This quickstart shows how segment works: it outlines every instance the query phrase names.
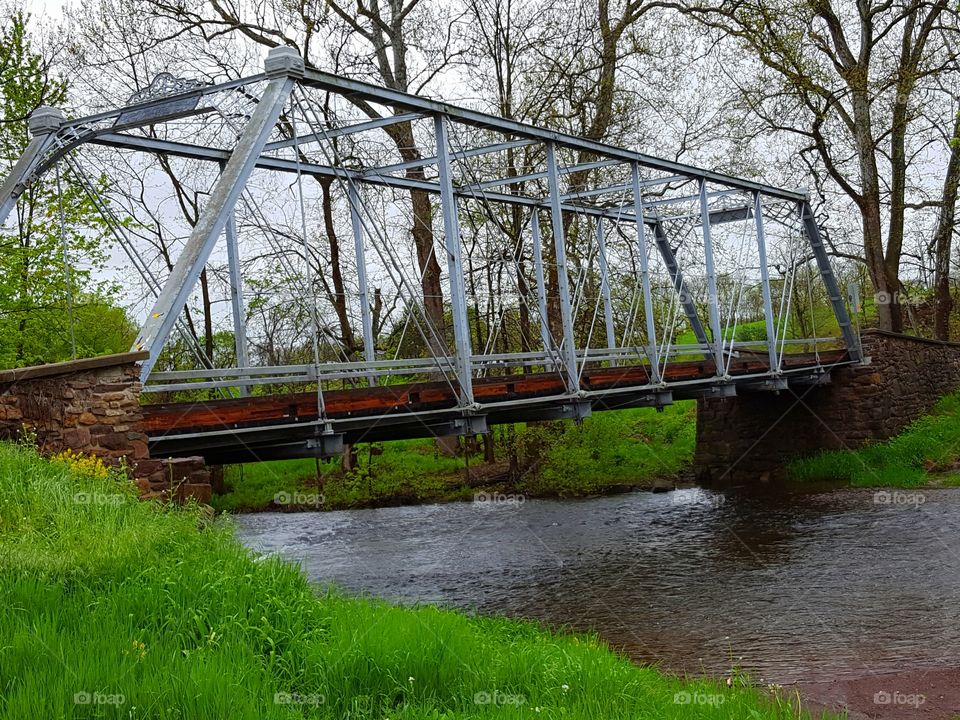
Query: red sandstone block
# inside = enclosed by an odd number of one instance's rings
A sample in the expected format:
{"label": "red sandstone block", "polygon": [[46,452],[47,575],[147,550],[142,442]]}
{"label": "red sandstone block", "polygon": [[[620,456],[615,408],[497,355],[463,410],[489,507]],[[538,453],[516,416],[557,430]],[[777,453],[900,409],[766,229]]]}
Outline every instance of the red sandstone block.
{"label": "red sandstone block", "polygon": [[209,483],[185,483],[178,488],[177,495],[177,499],[180,503],[192,499],[203,504],[209,504],[212,496],[212,489]]}
{"label": "red sandstone block", "polygon": [[113,432],[95,438],[96,444],[103,448],[111,450],[128,450],[130,446],[126,434]]}
{"label": "red sandstone block", "polygon": [[129,439],[129,435],[128,433],[129,446],[132,457],[131,459],[139,461],[139,460],[149,457],[148,443],[143,439]]}
{"label": "red sandstone block", "polygon": [[130,385],[126,382],[105,382],[101,381],[97,386],[98,394],[103,393],[128,391]]}
{"label": "red sandstone block", "polygon": [[147,458],[137,460],[136,464],[137,472],[142,475],[147,476],[162,470],[164,461]]}
{"label": "red sandstone block", "polygon": [[0,420],[11,421],[18,421],[22,419],[22,414],[18,408],[5,405],[0,405]]}
{"label": "red sandstone block", "polygon": [[97,394],[99,399],[106,402],[114,402],[126,399],[130,396],[127,391],[111,391]]}
{"label": "red sandstone block", "polygon": [[88,449],[91,439],[91,434],[88,428],[79,427],[67,430],[62,433],[62,442],[65,447],[80,451],[84,451]]}

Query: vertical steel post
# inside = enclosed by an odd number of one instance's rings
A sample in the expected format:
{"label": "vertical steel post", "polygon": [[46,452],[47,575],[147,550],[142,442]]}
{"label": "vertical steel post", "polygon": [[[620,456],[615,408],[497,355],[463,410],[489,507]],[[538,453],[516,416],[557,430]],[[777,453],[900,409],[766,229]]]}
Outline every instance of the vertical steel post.
{"label": "vertical steel post", "polygon": [[[698,342],[709,349],[710,345],[709,339],[705,331],[695,304],[686,284],[679,266],[661,222],[657,220],[653,225],[653,230],[655,242],[670,275],[673,286],[679,296],[690,326]],[[708,356],[713,357],[712,350],[708,350]]]}
{"label": "vertical steel post", "polygon": [[547,300],[544,273],[542,253],[542,239],[541,239],[538,208],[534,207],[531,213],[531,229],[533,248],[533,254],[536,282],[540,332],[545,356],[549,357],[552,350],[548,320]]}
{"label": "vertical steel post", "polygon": [[645,350],[651,365],[650,379],[654,383],[660,383],[659,356],[651,288],[643,206],[638,163],[633,161],[631,168],[633,191],[633,199],[638,247],[641,269],[641,278],[645,310],[647,345]]}
{"label": "vertical steel post", "polygon": [[294,86],[294,78],[303,76],[304,64],[298,53],[291,47],[278,47],[270,50],[265,65],[265,72],[270,81],[228,160],[165,285],[132,347],[133,351],[146,350],[150,356],[141,363],[141,382],[146,382],[165,341],[183,309],[212,250],[249,178]]}
{"label": "vertical steel post", "polygon": [[56,132],[65,121],[65,116],[61,110],[46,106],[41,106],[34,111],[28,120],[28,126],[32,139],[0,187],[0,227],[4,224],[9,214],[15,206],[17,200],[24,190],[27,182],[45,150],[49,147],[55,136]]}
{"label": "vertical steel post", "polygon": [[[368,290],[365,256],[365,247],[362,218],[360,213],[361,203],[356,186],[353,182],[348,182],[348,191],[358,279],[362,326],[364,361],[372,366],[376,359],[373,335],[372,318]],[[367,379],[371,387],[376,386],[376,376],[370,374]]]}
{"label": "vertical steel post", "polygon": [[[229,270],[232,313],[235,338],[236,361],[239,369],[246,369],[249,365],[246,337],[245,310],[242,291],[242,280],[241,275],[235,213],[231,212],[226,223],[226,241]],[[242,397],[249,395],[250,385],[242,384],[239,389]]]}
{"label": "vertical steel post", "polygon": [[547,172],[550,201],[552,226],[555,248],[561,318],[563,335],[561,351],[566,371],[566,384],[569,393],[579,392],[579,377],[571,308],[568,273],[563,225],[561,197],[560,196],[555,146],[553,141],[546,141]]}
{"label": "vertical steel post", "polygon": [[723,350],[724,346],[719,314],[719,303],[716,273],[714,261],[706,183],[705,178],[700,180],[700,200],[701,220],[708,290],[708,299],[709,319],[714,347],[713,353],[718,377],[723,377],[725,373],[724,356]]}
{"label": "vertical steel post", "polygon": [[466,407],[474,404],[471,368],[471,346],[466,304],[466,297],[457,206],[452,183],[448,135],[445,116],[439,114],[434,116],[435,135],[437,148],[437,160],[446,245],[454,333],[456,370],[460,387],[460,407]]}
{"label": "vertical steel post", "polygon": [[819,228],[815,220],[809,200],[805,200],[798,203],[805,233],[809,241],[822,278],[833,308],[839,327],[851,359],[858,362],[862,360],[862,353],[858,339],[849,316],[821,236]]}
{"label": "vertical steel post", "polygon": [[[596,225],[596,235],[598,246],[598,254],[601,277],[601,290],[604,306],[604,316],[607,346],[608,350],[615,349],[617,346],[615,333],[609,275],[609,268],[606,253],[606,247],[602,217],[598,217]],[[612,360],[610,365],[615,366],[618,361]]]}
{"label": "vertical steel post", "polygon": [[780,372],[779,355],[777,351],[776,334],[772,304],[763,217],[761,196],[759,191],[754,191],[753,205],[761,278],[761,285],[770,369],[771,372]]}

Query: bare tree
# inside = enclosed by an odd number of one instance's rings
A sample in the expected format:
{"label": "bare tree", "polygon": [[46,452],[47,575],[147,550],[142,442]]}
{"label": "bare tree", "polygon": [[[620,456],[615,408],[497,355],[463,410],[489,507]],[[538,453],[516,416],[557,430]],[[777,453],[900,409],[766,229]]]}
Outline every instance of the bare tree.
{"label": "bare tree", "polygon": [[673,5],[732,42],[731,53],[747,51],[762,64],[763,72],[746,74],[746,80],[731,75],[747,108],[764,121],[768,130],[790,133],[806,141],[805,151],[815,153],[823,170],[857,208],[863,235],[863,255],[875,289],[884,302],[877,303],[880,327],[898,332],[902,327],[900,263],[903,253],[905,213],[934,203],[910,197],[911,177],[921,163],[919,151],[932,132],[917,107],[928,100],[931,80],[955,65],[953,54],[940,38],[941,30],[957,31],[957,12],[949,0],[839,0],[818,0],[800,4],[778,0],[720,0],[716,2],[689,1]]}

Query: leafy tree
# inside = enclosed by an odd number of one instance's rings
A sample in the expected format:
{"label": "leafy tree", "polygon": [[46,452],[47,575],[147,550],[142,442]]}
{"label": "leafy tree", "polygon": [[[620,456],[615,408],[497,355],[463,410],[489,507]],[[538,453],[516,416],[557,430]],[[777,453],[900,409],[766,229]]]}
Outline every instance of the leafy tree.
{"label": "leafy tree", "polygon": [[[9,367],[61,360],[84,353],[113,352],[124,349],[129,323],[122,311],[110,306],[111,284],[95,280],[95,272],[104,266],[108,257],[107,229],[81,186],[66,175],[50,171],[39,181],[32,183],[20,198],[8,226],[0,228],[0,363]],[[52,71],[49,61],[33,49],[26,15],[15,11],[8,19],[0,36],[0,174],[7,174],[29,142],[27,119],[38,106],[63,104],[68,85]]]}

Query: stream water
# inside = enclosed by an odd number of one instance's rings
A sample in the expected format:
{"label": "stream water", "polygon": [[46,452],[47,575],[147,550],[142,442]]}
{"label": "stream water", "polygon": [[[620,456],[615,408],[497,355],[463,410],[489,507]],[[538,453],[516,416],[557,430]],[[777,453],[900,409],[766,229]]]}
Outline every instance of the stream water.
{"label": "stream water", "polygon": [[428,602],[594,631],[633,657],[680,672],[722,674],[735,664],[770,683],[812,682],[895,670],[960,666],[960,488],[924,491],[732,492],[717,495],[697,488],[659,494],[639,493],[580,500],[504,500],[334,512],[253,514],[239,517],[241,539],[252,548],[298,561],[312,580],[405,603]]}

